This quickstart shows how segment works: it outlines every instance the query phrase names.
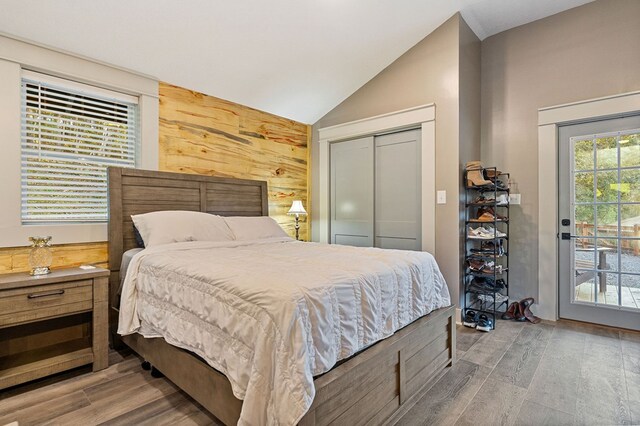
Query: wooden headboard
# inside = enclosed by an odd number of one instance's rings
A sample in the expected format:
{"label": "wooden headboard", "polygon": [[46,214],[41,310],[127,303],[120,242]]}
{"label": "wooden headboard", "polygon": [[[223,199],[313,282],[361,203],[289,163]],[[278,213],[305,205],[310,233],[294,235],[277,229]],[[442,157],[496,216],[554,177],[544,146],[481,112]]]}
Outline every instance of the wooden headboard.
{"label": "wooden headboard", "polygon": [[119,284],[119,274],[123,252],[127,250],[137,247],[133,230],[131,215],[167,210],[180,210],[197,211],[226,216],[268,216],[267,182],[259,181],[154,171],[109,167],[108,172],[108,188],[109,210],[108,235],[109,267],[111,271],[110,286],[110,300],[111,306],[117,305],[116,294]]}

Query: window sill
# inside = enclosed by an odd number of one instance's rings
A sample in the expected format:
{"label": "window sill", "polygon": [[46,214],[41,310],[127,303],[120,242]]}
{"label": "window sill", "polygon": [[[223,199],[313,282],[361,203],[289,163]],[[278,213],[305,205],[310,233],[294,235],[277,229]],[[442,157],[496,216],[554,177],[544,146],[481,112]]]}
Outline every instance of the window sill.
{"label": "window sill", "polygon": [[82,224],[50,224],[24,225],[4,227],[0,227],[0,247],[16,247],[29,245],[29,236],[52,236],[51,243],[55,245],[59,244],[78,243],[100,242],[107,241],[107,223],[84,223]]}

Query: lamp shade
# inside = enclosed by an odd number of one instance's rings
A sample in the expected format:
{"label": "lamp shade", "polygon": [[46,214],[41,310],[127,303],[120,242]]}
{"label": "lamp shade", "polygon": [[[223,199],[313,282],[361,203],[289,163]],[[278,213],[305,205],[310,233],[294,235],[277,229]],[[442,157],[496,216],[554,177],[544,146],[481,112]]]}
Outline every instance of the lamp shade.
{"label": "lamp shade", "polygon": [[301,214],[306,215],[307,213],[303,206],[302,201],[298,200],[294,200],[290,209],[287,213],[291,215],[296,214]]}

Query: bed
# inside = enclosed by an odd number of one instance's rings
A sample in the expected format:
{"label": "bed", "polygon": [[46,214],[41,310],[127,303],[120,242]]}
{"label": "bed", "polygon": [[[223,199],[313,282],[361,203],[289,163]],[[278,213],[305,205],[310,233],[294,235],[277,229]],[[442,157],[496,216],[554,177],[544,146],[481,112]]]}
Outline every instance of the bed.
{"label": "bed", "polygon": [[[366,349],[343,353],[337,365],[326,371],[336,359],[317,363],[320,369],[306,371],[314,389],[298,423],[304,425],[339,424],[376,424],[391,423],[402,416],[455,360],[455,331],[454,308],[448,305],[416,318],[411,317],[396,325],[402,328],[378,343],[365,344]],[[137,246],[130,215],[167,210],[184,210],[217,214],[223,216],[268,216],[267,182],[114,168],[109,171],[109,239],[110,291],[112,308],[112,332],[116,329],[120,302],[118,293],[122,253]],[[254,417],[242,415],[243,401],[237,397],[238,385],[232,374],[233,385],[226,376],[211,366],[217,364],[194,346],[191,351],[182,348],[190,345],[158,337],[145,337],[140,333],[125,334],[121,340],[226,424],[258,424]],[[223,262],[237,268],[242,260],[237,254],[241,249],[249,270],[252,263],[251,250],[271,254],[269,262],[277,262],[278,256],[291,262],[292,253],[311,253],[313,244],[282,240],[263,242],[270,245],[238,244],[240,248],[224,247],[231,257]],[[216,249],[216,258],[222,249],[207,243],[184,243],[185,248],[163,249],[153,257],[153,250],[145,250],[149,262],[164,255],[166,259],[178,259],[182,250],[189,250],[189,256],[183,256],[183,262],[192,257],[196,259]],[[352,248],[325,247],[328,256],[336,256],[335,250],[352,250]],[[204,265],[193,260],[189,267],[196,271]],[[264,279],[273,286],[276,281],[265,272]],[[277,417],[271,417],[268,423],[278,423]],[[292,422],[290,418],[282,423]]]}

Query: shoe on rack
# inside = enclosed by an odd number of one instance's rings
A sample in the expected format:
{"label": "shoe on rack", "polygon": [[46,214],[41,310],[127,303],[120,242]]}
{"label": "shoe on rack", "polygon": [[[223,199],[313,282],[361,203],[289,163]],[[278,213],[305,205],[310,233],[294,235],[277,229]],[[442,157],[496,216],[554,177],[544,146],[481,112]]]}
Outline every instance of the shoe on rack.
{"label": "shoe on rack", "polygon": [[486,277],[474,277],[469,284],[469,289],[474,291],[481,292],[497,292],[501,290],[496,284],[492,278]]}
{"label": "shoe on rack", "polygon": [[468,238],[473,239],[488,239],[487,237],[483,231],[484,231],[482,227],[475,228],[475,229],[470,226],[468,228]]}
{"label": "shoe on rack", "polygon": [[484,206],[479,208],[477,213],[479,216],[478,220],[481,217],[489,218],[491,220],[487,220],[485,221],[492,222],[495,220],[502,221],[508,221],[507,217],[504,216],[496,213],[493,207],[488,206],[484,208]]}
{"label": "shoe on rack", "polygon": [[499,239],[495,241],[490,241],[482,242],[481,245],[480,249],[485,252],[493,254],[502,255],[504,254],[503,240]]}
{"label": "shoe on rack", "polygon": [[480,194],[472,200],[471,204],[493,204],[494,201],[495,200],[486,198],[484,194]]}
{"label": "shoe on rack", "polygon": [[502,172],[494,168],[488,168],[490,169],[485,169],[485,173],[484,173],[488,180],[489,179],[494,179],[498,177]]}
{"label": "shoe on rack", "polygon": [[507,296],[500,293],[496,293],[494,299],[494,296],[490,294],[481,294],[477,295],[477,299],[485,303],[493,304],[495,299],[496,306],[497,305],[498,306],[508,300]]}
{"label": "shoe on rack", "polygon": [[478,187],[490,185],[494,185],[490,180],[486,180],[483,175],[483,169],[480,161],[471,161],[467,162],[465,167],[466,171],[467,187]]}
{"label": "shoe on rack", "polygon": [[478,196],[472,200],[472,204],[482,204],[491,205],[495,204],[498,206],[504,206],[509,204],[509,199],[507,194],[501,194],[496,197],[492,196],[494,195],[490,193],[485,193]]}
{"label": "shoe on rack", "polygon": [[495,216],[490,213],[486,212],[479,214],[479,215],[476,219],[472,219],[472,221],[477,222],[494,222],[497,220]]}
{"label": "shoe on rack", "polygon": [[487,267],[482,271],[486,274],[502,274],[505,270],[502,265],[495,265],[492,267]]}
{"label": "shoe on rack", "polygon": [[484,274],[495,274],[493,273],[501,274],[503,273],[503,269],[502,265],[497,265],[492,261],[488,262],[485,263],[485,264],[479,272],[483,273]]}
{"label": "shoe on rack", "polygon": [[507,234],[503,232],[502,232],[495,228],[491,226],[486,225],[483,227],[486,234],[492,236],[492,238],[503,238],[507,236]]}
{"label": "shoe on rack", "polygon": [[482,272],[482,270],[486,265],[485,261],[476,259],[468,259],[467,262],[468,266],[471,271],[478,272]]}
{"label": "shoe on rack", "polygon": [[468,235],[470,239],[493,239],[494,237],[493,233],[489,233],[488,229],[484,227],[481,226],[476,228],[475,229],[471,227],[468,228]]}
{"label": "shoe on rack", "polygon": [[500,238],[505,237],[508,235],[506,233],[502,232],[497,229],[490,226],[485,225],[484,228],[486,234],[492,236],[492,238]]}
{"label": "shoe on rack", "polygon": [[474,277],[469,284],[469,289],[474,291],[485,292],[499,292],[507,288],[506,284],[504,279],[499,279],[495,281],[489,277]]}
{"label": "shoe on rack", "polygon": [[473,239],[491,239],[489,238],[488,238],[485,231],[483,227],[474,228],[470,226],[468,228],[468,238]]}
{"label": "shoe on rack", "polygon": [[490,332],[493,328],[493,319],[488,316],[485,314],[480,314],[478,318],[476,329],[482,331],[486,332]]}
{"label": "shoe on rack", "polygon": [[483,257],[481,256],[490,257],[499,257],[505,254],[502,239],[498,239],[494,241],[482,241],[480,248],[473,248],[470,250],[472,256],[476,256]]}
{"label": "shoe on rack", "polygon": [[493,288],[490,288],[486,283],[486,279],[482,277],[473,277],[470,282],[468,288],[470,290],[480,292],[486,292],[493,291]]}
{"label": "shoe on rack", "polygon": [[494,183],[497,190],[509,191],[508,190],[508,186],[503,182],[501,180],[495,179],[495,182],[491,182]]}
{"label": "shoe on rack", "polygon": [[467,264],[471,272],[476,272],[486,274],[493,274],[495,270],[499,274],[503,273],[503,265],[496,265],[494,261],[489,261],[477,259],[467,259]]}
{"label": "shoe on rack", "polygon": [[491,258],[498,258],[502,255],[496,253],[495,255],[493,251],[481,251],[476,249],[476,251],[472,251],[469,255],[470,258],[482,259]]}
{"label": "shoe on rack", "polygon": [[474,263],[474,268],[469,267],[472,271],[481,273],[486,274],[492,273],[495,268],[495,263],[492,261],[483,261],[477,262],[477,261],[472,263]]}
{"label": "shoe on rack", "polygon": [[478,321],[478,314],[476,311],[472,310],[467,310],[464,317],[463,324],[464,326],[472,328],[476,328]]}
{"label": "shoe on rack", "polygon": [[500,194],[496,199],[495,201],[498,206],[508,205],[509,203],[509,197],[506,195],[508,194]]}
{"label": "shoe on rack", "polygon": [[473,239],[492,239],[506,237],[506,233],[500,231],[490,226],[481,227],[476,228],[468,227],[468,238]]}

